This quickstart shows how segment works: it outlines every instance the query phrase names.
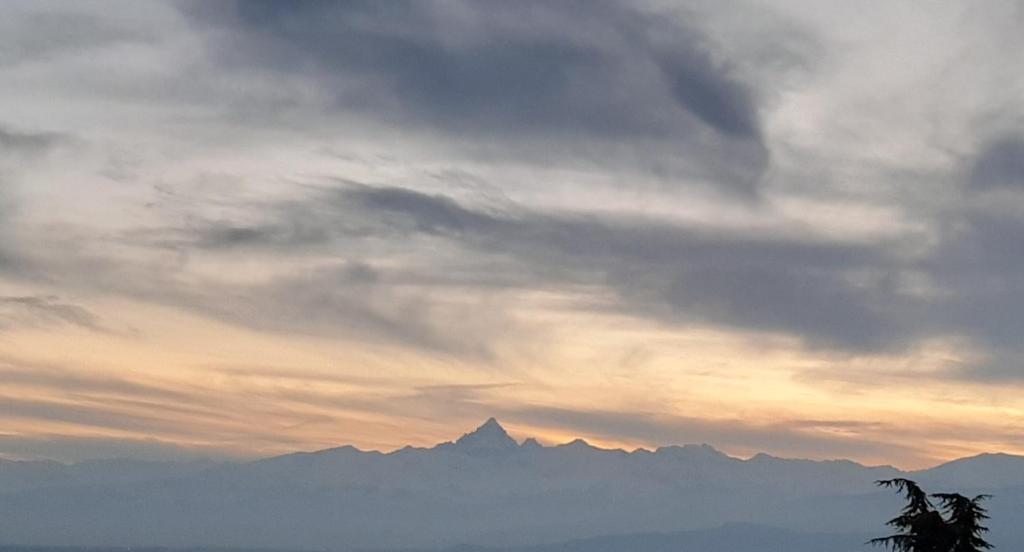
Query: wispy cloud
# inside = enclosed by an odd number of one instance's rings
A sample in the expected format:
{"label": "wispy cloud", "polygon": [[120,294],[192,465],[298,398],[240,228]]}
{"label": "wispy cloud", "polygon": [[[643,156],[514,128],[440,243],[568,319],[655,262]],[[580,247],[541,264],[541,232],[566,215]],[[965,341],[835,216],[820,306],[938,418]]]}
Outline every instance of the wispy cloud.
{"label": "wispy cloud", "polygon": [[[42,434],[133,440],[152,433],[163,443],[266,451],[352,440],[375,447],[439,437],[442,426],[500,413],[520,424],[626,441],[631,433],[648,442],[702,439],[734,448],[920,458],[936,453],[934,435],[963,418],[985,423],[987,442],[1018,446],[995,427],[1024,404],[1001,391],[1022,384],[1019,310],[1024,306],[1020,75],[1008,70],[1020,49],[1019,10],[1010,3],[913,13],[881,2],[864,11],[837,2],[810,11],[783,4],[564,2],[329,3],[271,2],[140,2],[114,10],[89,2],[58,6],[12,1],[0,28],[0,105],[7,107],[0,131],[0,353],[24,360],[8,380],[36,393],[15,403],[21,426]],[[272,355],[292,375],[207,373],[228,383],[212,392],[173,374],[195,374],[199,349],[213,367]],[[661,389],[720,395],[722,416],[697,416],[685,402],[619,403],[625,372],[634,395]],[[839,416],[830,406],[852,392],[866,399],[864,416]],[[249,432],[225,409],[280,423]],[[565,389],[578,389],[579,402],[551,398]],[[150,371],[116,377],[128,363]],[[137,334],[115,331],[121,323],[141,326]],[[902,446],[886,432],[922,442]],[[763,386],[784,398],[757,398]],[[917,419],[921,434],[897,423]],[[358,383],[374,370],[384,381]],[[983,446],[957,432],[964,447]],[[953,395],[961,411],[943,410]]]}
{"label": "wispy cloud", "polygon": [[43,327],[56,324],[72,326],[92,331],[107,331],[100,321],[98,316],[83,306],[61,301],[60,297],[50,296],[0,296],[0,330],[10,327]]}

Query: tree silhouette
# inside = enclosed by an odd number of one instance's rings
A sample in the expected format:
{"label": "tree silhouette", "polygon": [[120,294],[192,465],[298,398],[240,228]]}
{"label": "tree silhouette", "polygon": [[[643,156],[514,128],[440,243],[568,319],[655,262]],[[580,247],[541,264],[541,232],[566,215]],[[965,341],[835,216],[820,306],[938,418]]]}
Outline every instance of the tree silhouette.
{"label": "tree silhouette", "polygon": [[980,536],[988,529],[980,524],[988,517],[985,509],[979,504],[989,496],[981,495],[971,499],[955,493],[939,493],[930,496],[938,499],[946,518],[931,502],[928,495],[912,480],[901,478],[876,481],[879,486],[896,489],[904,495],[908,503],[897,516],[886,524],[898,530],[896,534],[869,540],[870,544],[884,546],[895,552],[976,552],[993,547]]}
{"label": "tree silhouette", "polygon": [[932,495],[941,501],[942,507],[946,514],[955,541],[950,549],[953,552],[975,552],[985,549],[989,549],[993,546],[981,537],[988,529],[980,524],[988,518],[987,510],[979,504],[990,495],[978,495],[972,499],[956,493],[940,493]]}

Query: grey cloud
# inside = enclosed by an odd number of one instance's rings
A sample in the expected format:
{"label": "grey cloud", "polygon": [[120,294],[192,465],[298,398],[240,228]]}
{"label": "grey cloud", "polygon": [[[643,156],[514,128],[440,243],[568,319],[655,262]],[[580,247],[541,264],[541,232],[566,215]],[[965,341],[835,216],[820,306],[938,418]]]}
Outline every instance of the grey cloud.
{"label": "grey cloud", "polygon": [[705,51],[682,50],[661,55],[658,63],[670,83],[672,93],[679,103],[704,122],[723,133],[739,137],[757,137],[760,133],[756,112],[756,105],[751,91],[737,82],[714,73],[721,71],[708,59]]}
{"label": "grey cloud", "polygon": [[[517,330],[500,309],[489,308],[498,299],[494,293],[463,293],[455,298],[434,286],[402,275],[396,281],[393,270],[382,270],[366,262],[344,260],[344,251],[333,251],[334,259],[322,259],[313,264],[282,271],[277,275],[252,281],[229,283],[212,276],[189,281],[176,277],[186,270],[188,260],[187,231],[169,228],[171,254],[176,259],[170,264],[157,260],[132,262],[89,253],[87,246],[59,257],[48,255],[16,258],[14,268],[5,272],[8,278],[35,280],[44,275],[50,285],[94,292],[109,293],[187,310],[258,331],[370,341],[480,359],[491,357],[492,336]],[[280,245],[272,231],[263,235],[270,241],[246,240],[234,247],[270,247],[275,252],[287,252],[290,262],[301,247]],[[143,235],[136,244],[146,246],[164,242],[165,236]],[[201,240],[192,245],[209,247],[207,226],[195,235]],[[230,248],[227,243],[219,243],[216,251],[225,252]],[[320,248],[319,253],[332,253],[329,249]]]}
{"label": "grey cloud", "polygon": [[[308,199],[266,208],[270,219],[248,226],[213,222],[177,231],[174,240],[179,248],[260,248],[280,252],[306,249],[354,255],[362,242],[372,243],[378,256],[385,247],[414,251],[420,239],[451,250],[452,256],[431,258],[426,266],[412,266],[402,282],[433,287],[475,286],[603,286],[617,293],[617,303],[603,307],[676,324],[709,323],[744,329],[790,333],[812,345],[850,351],[872,351],[905,347],[928,329],[915,327],[924,311],[918,303],[903,294],[897,284],[900,259],[890,251],[877,246],[803,240],[795,238],[717,232],[639,217],[536,211],[505,203],[501,208],[470,207],[445,196],[392,187],[372,187],[351,183],[337,189],[319,190]],[[360,323],[393,334],[412,320],[402,316],[382,318],[355,306],[363,302],[368,289],[359,291],[357,301],[338,303],[344,280],[333,281],[323,273],[312,280],[279,281],[271,288],[247,290],[258,295],[291,297],[311,313],[295,312],[295,320],[316,320],[329,309],[363,314]],[[439,339],[422,328],[403,336],[423,345]],[[374,278],[380,292],[397,283]],[[291,319],[288,314],[274,317],[278,322]],[[871,278],[854,279],[866,271]]]}
{"label": "grey cloud", "polygon": [[808,339],[813,344],[858,351],[866,351],[905,346],[916,337],[909,320],[900,320],[907,302],[901,299],[898,293],[881,283],[862,287],[844,281],[844,271],[790,263],[784,259],[774,263],[762,258],[731,266],[714,266],[683,271],[665,290],[664,297],[677,311],[703,313],[710,321],[723,320],[731,325],[758,329],[779,330]]}
{"label": "grey cloud", "polygon": [[[147,37],[144,32],[117,18],[104,16],[102,3],[90,2],[80,2],[73,6],[66,5],[56,10],[52,4],[16,0],[5,4],[5,18],[0,21],[0,67],[55,57],[66,52],[78,52],[123,41],[144,41]],[[122,12],[130,12],[133,7]]]}
{"label": "grey cloud", "polygon": [[[84,8],[14,8],[0,26],[0,67],[32,77],[10,93],[15,102],[39,92],[38,105],[19,116],[19,128],[0,125],[0,161],[40,155],[81,134],[54,134],[24,118],[58,98],[68,97],[66,123],[97,130],[96,151],[72,152],[51,183],[16,169],[18,193],[0,197],[0,275],[19,284],[58,290],[62,297],[34,295],[0,298],[0,327],[49,326],[105,331],[101,320],[68,297],[98,292],[171,306],[261,331],[398,344],[437,353],[489,358],[500,339],[529,341],[509,314],[516,291],[553,290],[573,297],[578,307],[646,317],[673,327],[692,324],[788,335],[840,355],[900,351],[923,338],[963,337],[982,358],[940,375],[998,384],[1023,381],[1020,313],[1024,307],[1024,220],[1010,211],[1024,179],[1024,138],[1011,132],[984,143],[964,168],[965,186],[942,186],[951,178],[934,159],[963,149],[959,120],[984,112],[1006,125],[1015,106],[984,106],[988,92],[950,110],[950,121],[918,141],[906,125],[892,139],[910,146],[897,160],[859,148],[865,136],[886,130],[881,116],[833,111],[866,100],[844,85],[846,51],[828,51],[834,42],[789,46],[794,61],[761,62],[759,45],[790,40],[790,26],[743,25],[744,45],[722,43],[715,22],[683,14],[643,12],[636,4],[593,2],[257,2],[215,3],[145,4],[108,14],[91,3]],[[499,178],[552,178],[560,199],[587,193],[571,173],[581,162],[598,164],[598,180],[626,195],[660,174],[666,182],[700,180],[752,197],[767,181],[759,215],[784,223],[793,204],[891,207],[898,224],[923,227],[932,250],[906,253],[901,244],[829,241],[810,228],[801,236],[716,231],[628,214],[660,199],[645,188],[620,214],[550,211],[472,197],[427,194],[404,188],[351,185],[285,201],[244,203],[226,192],[217,204],[189,191],[180,211],[155,213],[154,226],[187,211],[167,227],[106,242],[107,223],[53,229],[46,198],[67,191],[63,205],[95,192],[78,221],[137,201],[135,179],[173,188],[187,171],[237,171],[237,178],[279,183],[327,165],[290,163],[313,137],[367,157],[357,174],[409,183],[416,163],[449,164]],[[90,156],[110,147],[140,151],[125,182],[79,185],[68,172],[95,166]],[[811,83],[775,79],[788,63],[813,64],[827,58],[832,66]],[[282,162],[239,168],[238,155],[281,150]],[[123,67],[96,73],[99,50],[112,56],[131,51]],[[252,134],[245,116],[270,118],[282,127]],[[912,270],[929,284],[921,294],[908,292],[901,278]],[[675,206],[691,199],[676,188],[657,191]],[[14,220],[6,208],[15,197],[33,202]],[[403,141],[384,162],[371,151],[392,146],[380,136]],[[925,103],[896,122],[912,124],[932,108]],[[231,270],[238,259],[239,274],[211,274],[210,265]],[[835,143],[807,143],[812,136],[835,137]],[[402,132],[375,136],[376,124]],[[785,108],[767,117],[774,98]],[[981,203],[1007,198],[997,210]],[[112,385],[77,381],[84,389]],[[780,164],[765,175],[775,151]],[[221,117],[237,106],[241,118]],[[538,198],[543,182],[526,190]],[[140,400],[159,402],[137,388]]]}
{"label": "grey cloud", "polygon": [[195,232],[201,237],[195,245],[209,249],[224,249],[251,246],[267,247],[271,243],[282,248],[313,245],[327,242],[330,238],[324,233],[323,228],[307,225],[300,219],[292,219],[290,226],[239,226],[228,224],[209,223]]}
{"label": "grey cloud", "polygon": [[[972,360],[949,366],[948,376],[975,381],[1001,383],[1024,380],[1024,370],[1019,361],[1024,350],[1020,347],[1021,323],[1020,313],[1024,307],[1024,215],[1013,208],[1015,195],[1024,192],[1024,171],[1019,156],[1024,153],[1024,143],[1011,139],[992,143],[979,153],[969,180],[970,187],[958,209],[947,214],[940,242],[933,254],[918,263],[919,268],[927,274],[945,295],[942,301],[928,306],[927,321],[933,329],[967,337],[973,342]],[[979,198],[976,192],[998,192],[1004,195],[997,203],[972,201]]]}
{"label": "grey cloud", "polygon": [[984,145],[976,159],[970,173],[970,182],[973,187],[980,190],[1003,189],[1024,189],[1024,137],[1017,135],[1009,135],[998,138]]}
{"label": "grey cloud", "polygon": [[1008,345],[1019,343],[1021,328],[1020,312],[1024,302],[1024,256],[1024,221],[993,216],[976,217],[965,232],[949,239],[948,243],[933,262],[933,274],[941,285],[955,294],[947,303],[947,310],[938,313],[969,334],[990,342]]}
{"label": "grey cloud", "polygon": [[407,189],[390,187],[386,188],[376,188],[358,187],[342,192],[342,201],[352,200],[361,209],[368,209],[380,212],[388,212],[408,216],[406,220],[412,222],[416,230],[428,233],[464,232],[478,233],[499,225],[501,221],[491,215],[475,212],[465,208],[450,198],[439,195],[428,195]]}
{"label": "grey cloud", "polygon": [[[235,324],[263,331],[360,339],[477,358],[491,357],[492,334],[517,331],[500,309],[492,308],[496,295],[464,287],[455,298],[433,280],[417,272],[417,267],[392,266],[385,268],[374,265],[390,250],[406,251],[409,244],[389,244],[390,238],[381,239],[382,221],[357,215],[362,200],[327,190],[316,189],[310,198],[260,203],[240,203],[229,210],[243,213],[248,222],[225,219],[197,220],[190,217],[181,226],[124,232],[116,239],[120,246],[167,249],[176,260],[170,271],[141,263],[130,267],[108,258],[69,259],[72,265],[85,264],[92,266],[87,276],[64,284],[81,285],[192,310]],[[220,255],[264,253],[275,256],[278,266],[287,267],[273,276],[246,283],[228,284],[209,278],[193,285],[172,277],[175,272],[187,270],[190,254],[199,250]],[[364,207],[380,214],[382,207],[403,204],[406,199],[394,193],[388,197],[367,198]],[[54,274],[53,259],[37,259],[32,272]],[[305,254],[317,261],[291,265]],[[452,223],[454,219],[432,224],[438,228]],[[20,260],[20,266],[32,265],[32,260]],[[443,207],[434,214],[443,217]]]}
{"label": "grey cloud", "polygon": [[[448,199],[405,190],[355,188],[344,193],[364,210],[375,209],[395,218],[387,228],[443,235],[484,255],[509,255],[534,277],[553,281],[607,285],[621,296],[616,309],[678,322],[699,321],[761,331],[777,331],[801,337],[810,345],[851,352],[872,352],[906,348],[927,336],[956,335],[968,337],[991,359],[968,367],[950,366],[961,375],[983,381],[1024,377],[1018,362],[1021,309],[1024,305],[1024,220],[1019,215],[981,211],[955,215],[939,246],[927,256],[904,255],[892,244],[857,245],[776,237],[720,234],[649,220],[508,210],[503,212],[476,211]],[[919,294],[905,289],[905,273],[918,272],[940,291],[936,294]]]}
{"label": "grey cloud", "polygon": [[50,132],[33,132],[15,129],[0,124],[0,154],[10,153],[21,154],[28,154],[43,153],[68,138],[63,134]]}
{"label": "grey cloud", "polygon": [[329,336],[340,333],[371,340],[383,341],[445,353],[488,358],[492,331],[511,330],[499,314],[486,312],[486,303],[464,306],[447,302],[445,297],[433,295],[426,289],[402,292],[401,286],[392,285],[380,271],[363,263],[343,263],[244,287],[233,293],[215,285],[215,296],[199,290],[191,300],[193,307],[237,324],[265,330]]}
{"label": "grey cloud", "polygon": [[1024,357],[1024,349],[1016,345],[1005,345],[997,344],[988,346],[982,358],[958,363],[952,365],[942,372],[938,376],[944,379],[957,379],[965,381],[980,382],[998,385],[1014,385],[1024,381],[1024,366],[1020,359]]}
{"label": "grey cloud", "polygon": [[690,167],[714,171],[721,186],[749,194],[767,162],[767,147],[762,143],[756,94],[714,50],[712,42],[694,26],[671,17],[638,12],[623,4],[602,2],[429,3],[401,2],[285,2],[273,1],[182,5],[199,24],[219,29],[214,45],[228,71],[245,71],[255,67],[307,76],[333,89],[339,109],[366,114],[376,121],[415,125],[451,133],[469,133],[501,142],[562,137],[559,154],[564,157],[577,141],[596,147],[601,142],[632,148],[634,157],[651,151],[665,163],[681,157]]}
{"label": "grey cloud", "polygon": [[[605,284],[616,290],[622,298],[620,309],[682,321],[703,321],[750,329],[789,332],[807,339],[810,343],[857,350],[903,346],[917,334],[912,328],[913,304],[899,293],[889,274],[899,266],[887,251],[868,246],[715,233],[651,220],[518,211],[491,214],[468,209],[449,199],[405,190],[358,188],[345,192],[364,212],[369,208],[402,217],[397,224],[411,230],[446,235],[486,255],[509,255],[538,275],[569,279],[571,283]],[[867,269],[881,273],[879,278],[860,284],[852,282],[851,274]]]}
{"label": "grey cloud", "polygon": [[96,315],[86,308],[79,305],[63,302],[59,297],[31,295],[27,296],[0,296],[0,329],[7,327],[32,327],[59,324],[74,326],[93,331],[107,331]]}

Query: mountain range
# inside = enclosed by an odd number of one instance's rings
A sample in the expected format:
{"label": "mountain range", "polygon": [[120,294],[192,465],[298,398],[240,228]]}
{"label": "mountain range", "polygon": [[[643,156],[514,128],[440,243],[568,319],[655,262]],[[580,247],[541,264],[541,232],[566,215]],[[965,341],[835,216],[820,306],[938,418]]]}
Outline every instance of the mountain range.
{"label": "mountain range", "polygon": [[993,494],[990,540],[1001,549],[1024,548],[1024,457],[993,453],[961,459],[926,470],[907,472],[888,466],[870,467],[846,460],[822,461],[777,458],[763,453],[747,459],[731,457],[706,444],[631,451],[600,449],[580,440],[548,447],[532,439],[517,443],[494,418],[457,440],[426,448],[407,447],[391,452],[363,451],[351,446],[290,454],[248,462],[153,462],[119,459],[70,464],[52,462],[0,460],[0,544],[29,545],[219,547],[331,550],[435,549],[581,552],[678,550],[828,552],[862,551],[865,538],[886,533],[885,521],[901,507],[900,498],[873,485],[874,480],[909,476],[930,490]]}

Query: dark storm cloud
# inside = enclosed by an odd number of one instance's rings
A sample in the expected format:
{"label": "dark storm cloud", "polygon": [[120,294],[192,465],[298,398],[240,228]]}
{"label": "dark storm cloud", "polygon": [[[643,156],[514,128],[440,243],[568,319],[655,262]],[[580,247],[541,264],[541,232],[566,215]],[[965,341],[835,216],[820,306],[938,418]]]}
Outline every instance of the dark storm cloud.
{"label": "dark storm cloud", "polygon": [[[500,142],[554,138],[590,144],[604,143],[635,148],[640,154],[649,149],[666,158],[685,158],[690,165],[714,171],[723,187],[750,193],[768,158],[762,139],[756,94],[716,52],[713,42],[697,28],[676,22],[676,18],[640,13],[623,4],[600,2],[460,2],[452,3],[376,2],[261,1],[257,2],[183,4],[185,11],[201,24],[220,30],[213,35],[218,58],[228,71],[269,70],[311,77],[331,89],[339,109],[366,115],[379,123],[412,124],[454,134],[470,133]],[[565,142],[559,147],[563,154],[574,146]]]}
{"label": "dark storm cloud", "polygon": [[970,182],[973,187],[980,190],[1003,189],[1024,189],[1024,136],[1014,135],[1001,137],[986,144],[980,152],[972,168],[970,176]]}

